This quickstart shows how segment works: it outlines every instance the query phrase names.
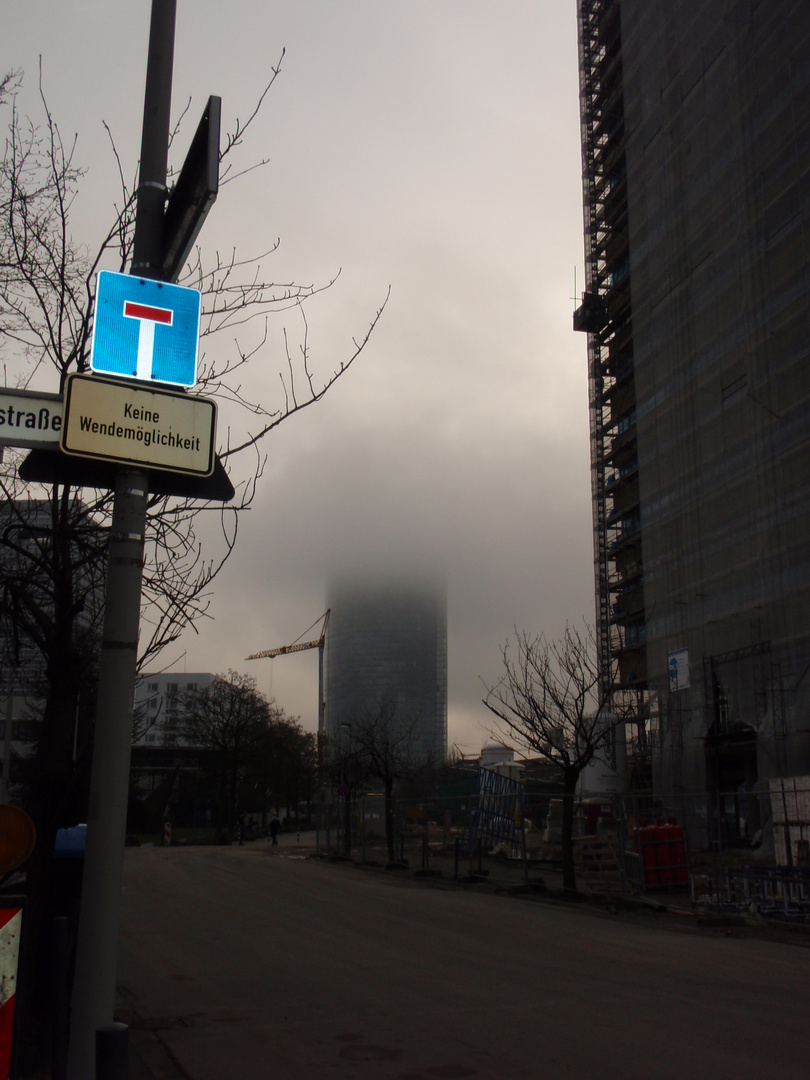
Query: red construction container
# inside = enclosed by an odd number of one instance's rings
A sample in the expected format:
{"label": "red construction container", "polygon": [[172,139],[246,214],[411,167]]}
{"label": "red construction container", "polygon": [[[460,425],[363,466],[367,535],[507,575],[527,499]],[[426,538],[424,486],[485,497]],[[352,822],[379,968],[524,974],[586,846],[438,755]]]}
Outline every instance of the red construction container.
{"label": "red construction container", "polygon": [[683,828],[673,823],[669,827],[671,861],[674,880],[678,884],[688,883],[688,869]]}
{"label": "red construction container", "polygon": [[635,848],[641,854],[644,870],[644,881],[647,886],[658,884],[659,879],[656,858],[656,826],[647,825],[636,828],[635,836]]}
{"label": "red construction container", "polygon": [[670,825],[658,825],[654,827],[655,841],[654,847],[656,863],[658,874],[658,882],[663,885],[673,883],[673,875],[670,842]]}

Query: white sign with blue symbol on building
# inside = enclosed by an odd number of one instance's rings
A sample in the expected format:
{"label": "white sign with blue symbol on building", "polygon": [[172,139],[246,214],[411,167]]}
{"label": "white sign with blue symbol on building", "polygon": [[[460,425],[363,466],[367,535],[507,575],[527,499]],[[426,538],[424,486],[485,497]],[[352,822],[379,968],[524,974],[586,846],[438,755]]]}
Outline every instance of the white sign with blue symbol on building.
{"label": "white sign with blue symbol on building", "polygon": [[196,290],[168,283],[102,270],[98,275],[90,364],[91,370],[96,373],[190,388],[196,384],[201,307],[201,294]]}
{"label": "white sign with blue symbol on building", "polygon": [[671,693],[690,688],[689,659],[688,649],[684,648],[668,653],[669,688]]}

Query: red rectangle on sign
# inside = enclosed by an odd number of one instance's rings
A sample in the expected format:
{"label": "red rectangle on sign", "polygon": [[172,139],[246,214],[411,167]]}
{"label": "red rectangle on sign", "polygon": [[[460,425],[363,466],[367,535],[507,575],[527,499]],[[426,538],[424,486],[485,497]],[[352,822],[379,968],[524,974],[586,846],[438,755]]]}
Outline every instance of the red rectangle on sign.
{"label": "red rectangle on sign", "polygon": [[132,318],[148,320],[169,325],[172,325],[172,311],[169,309],[158,308],[127,301],[124,306],[124,315]]}

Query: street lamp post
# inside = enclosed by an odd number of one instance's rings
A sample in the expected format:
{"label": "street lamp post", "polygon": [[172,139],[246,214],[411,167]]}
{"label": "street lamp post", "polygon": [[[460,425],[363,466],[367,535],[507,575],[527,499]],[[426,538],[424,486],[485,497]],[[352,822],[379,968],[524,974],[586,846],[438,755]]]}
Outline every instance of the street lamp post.
{"label": "street lamp post", "polygon": [[[343,745],[343,739],[341,739],[341,761],[342,785],[344,792],[344,854],[349,857],[351,849],[350,817],[351,803],[351,791],[348,780],[348,752]],[[350,722],[343,722],[339,725],[343,731],[347,732],[349,752],[351,747],[351,730],[352,726]]]}

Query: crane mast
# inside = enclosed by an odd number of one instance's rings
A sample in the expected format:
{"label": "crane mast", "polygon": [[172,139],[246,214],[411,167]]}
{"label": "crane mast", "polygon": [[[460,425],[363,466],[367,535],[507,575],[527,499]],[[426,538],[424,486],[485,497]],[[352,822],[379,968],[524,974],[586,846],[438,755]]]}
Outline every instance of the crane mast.
{"label": "crane mast", "polygon": [[261,651],[247,656],[246,660],[269,658],[315,648],[319,648],[319,696],[318,719],[318,732],[319,738],[323,737],[325,729],[325,704],[323,690],[323,663],[325,640],[331,609],[327,609],[323,615],[304,632],[305,634],[320,622],[322,624],[320,636],[316,639],[303,642],[297,640],[289,645]]}

